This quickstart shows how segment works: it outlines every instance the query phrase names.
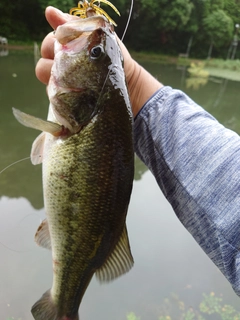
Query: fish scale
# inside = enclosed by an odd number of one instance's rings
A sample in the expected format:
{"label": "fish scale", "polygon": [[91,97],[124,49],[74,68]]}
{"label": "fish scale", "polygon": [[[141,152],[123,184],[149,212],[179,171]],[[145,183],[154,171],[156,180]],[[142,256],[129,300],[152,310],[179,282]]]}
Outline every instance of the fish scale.
{"label": "fish scale", "polygon": [[[134,159],[132,135],[132,114],[123,69],[121,53],[114,32],[104,18],[98,16],[67,23],[56,30],[55,58],[48,90],[50,102],[48,121],[40,120],[14,109],[14,114],[21,123],[30,127],[44,131],[36,140],[33,145],[31,156],[33,164],[43,163],[43,189],[46,218],[38,229],[35,238],[38,245],[52,250],[53,268],[53,287],[43,295],[31,308],[35,320],[77,320],[79,306],[89,283],[95,273],[98,280],[102,282],[108,282],[129,271],[133,264],[126,226],[126,216],[131,193],[134,170]],[[76,29],[73,36],[70,30]],[[75,72],[75,77],[68,78]],[[60,46],[63,38],[64,46]],[[85,34],[83,28],[88,29]],[[69,43],[66,34],[70,37]]]}
{"label": "fish scale", "polygon": [[[66,153],[71,155],[71,161],[67,158],[65,164],[61,162],[61,170],[57,164],[53,167],[46,168],[47,172],[57,172],[51,176],[56,179],[48,180],[50,185],[46,187],[46,194],[52,191],[52,184],[56,186],[60,185],[66,192],[59,192],[59,197],[61,197],[61,202],[55,197],[47,197],[56,200],[44,204],[48,215],[49,225],[51,225],[50,233],[52,239],[57,239],[57,244],[52,243],[52,247],[57,249],[53,251],[53,256],[55,261],[64,261],[67,259],[71,259],[65,267],[68,273],[72,274],[73,280],[68,275],[68,283],[63,283],[65,268],[60,268],[61,273],[55,271],[53,282],[57,284],[52,290],[52,296],[58,301],[59,305],[70,305],[68,297],[79,291],[76,288],[76,283],[82,284],[81,275],[87,276],[83,270],[93,263],[93,269],[89,270],[89,278],[93,273],[103,263],[101,260],[103,254],[96,255],[97,250],[104,251],[105,247],[110,245],[114,245],[114,239],[120,236],[125,218],[123,215],[120,221],[119,216],[126,211],[126,204],[129,200],[129,189],[124,200],[124,195],[119,197],[117,188],[113,185],[115,180],[114,175],[118,175],[119,167],[115,168],[115,172],[109,172],[108,166],[104,165],[100,165],[100,172],[104,178],[104,184],[99,184],[98,179],[97,180],[99,164],[108,160],[107,154],[111,155],[108,159],[112,160],[112,147],[102,151],[105,155],[104,158],[98,150],[98,140],[90,137],[100,130],[94,128],[96,125],[101,127],[101,123],[99,119],[95,123],[90,125],[90,128],[86,127],[81,134],[73,136],[55,147],[48,156],[52,158],[59,158],[62,154]],[[66,218],[72,221],[72,205],[73,201],[69,201],[69,196],[72,192],[76,192],[76,186],[79,186],[79,191],[81,195],[81,202],[76,199],[78,207],[76,211],[82,213],[76,216],[75,227],[66,222]],[[67,240],[64,246],[65,238],[60,244],[58,239],[59,229],[66,227],[63,234],[67,234]],[[61,179],[61,172],[69,172],[69,168],[71,169],[70,176],[65,179]],[[105,136],[102,132],[99,135],[102,141],[106,135],[108,140],[109,130],[108,126]],[[74,238],[71,242],[68,234],[73,238],[76,232],[79,234],[77,243]],[[109,234],[104,243],[99,246],[101,238],[103,238],[105,234]],[[55,213],[63,210],[64,214],[60,214],[61,220]],[[115,229],[115,236],[111,235],[110,231]],[[87,243],[81,250],[81,243]],[[69,241],[73,246],[69,249]],[[105,119],[103,113],[100,118]],[[89,189],[89,182],[93,185]],[[55,290],[56,286],[58,289],[58,294]],[[124,185],[127,181],[123,178]],[[91,242],[94,238],[98,241]],[[53,218],[50,217],[53,210]],[[76,280],[76,274],[80,276]],[[66,290],[71,288],[73,292]],[[127,153],[126,157],[131,159]],[[81,159],[78,158],[81,153]],[[109,112],[106,108],[105,112]],[[123,159],[123,163],[127,161]],[[131,181],[129,187],[131,189]],[[71,183],[69,187],[69,180]]]}

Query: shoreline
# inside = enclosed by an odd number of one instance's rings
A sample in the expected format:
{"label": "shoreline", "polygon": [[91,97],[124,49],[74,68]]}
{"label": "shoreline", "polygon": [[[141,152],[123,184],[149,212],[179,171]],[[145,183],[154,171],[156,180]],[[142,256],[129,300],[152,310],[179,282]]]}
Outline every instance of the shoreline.
{"label": "shoreline", "polygon": [[7,45],[0,45],[0,50],[25,50],[33,49],[33,45],[16,45],[18,44],[14,45],[9,44]]}

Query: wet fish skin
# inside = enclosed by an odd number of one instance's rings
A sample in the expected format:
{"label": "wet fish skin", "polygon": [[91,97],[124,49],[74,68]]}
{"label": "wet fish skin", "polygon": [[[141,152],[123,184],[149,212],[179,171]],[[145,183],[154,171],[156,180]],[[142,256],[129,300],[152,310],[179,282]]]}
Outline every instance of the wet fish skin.
{"label": "wet fish skin", "polygon": [[[78,300],[78,305],[93,274],[105,261],[114,248],[124,229],[126,215],[132,184],[132,160],[131,151],[126,153],[119,146],[123,143],[126,136],[116,143],[113,138],[113,131],[109,130],[112,125],[121,129],[122,121],[117,122],[110,117],[106,123],[103,112],[94,123],[84,128],[79,134],[75,134],[59,144],[53,145],[46,156],[54,160],[44,166],[44,181],[47,181],[44,191],[45,205],[51,237],[54,275],[52,293],[53,298],[61,309],[63,314],[72,312],[73,306],[68,302],[75,296],[73,304]],[[64,310],[66,304],[69,310]]]}
{"label": "wet fish skin", "polygon": [[[47,218],[40,226],[35,237],[38,244],[52,250],[53,268],[53,285],[32,308],[32,313],[35,320],[78,320],[78,307],[94,273],[100,281],[104,282],[112,280],[130,270],[133,264],[126,227],[126,216],[132,188],[134,165],[132,137],[132,114],[124,76],[121,53],[114,34],[104,21],[103,25],[85,33],[81,31],[78,37],[68,43],[64,36],[64,45],[60,46],[64,27],[69,35],[68,25],[62,26],[60,40],[56,31],[56,36],[59,41],[56,45],[55,60],[49,87],[51,121],[64,126],[67,130],[59,131],[59,135],[49,133],[49,120],[47,124],[48,131],[40,135],[39,143],[35,142],[32,152],[34,163],[40,163],[34,159],[36,154],[42,152],[43,168],[44,201]],[[91,57],[92,49],[100,47],[102,51],[98,59]],[[25,118],[20,113],[18,119]],[[27,121],[20,121],[26,125]]]}
{"label": "wet fish skin", "polygon": [[[122,87],[125,80],[124,73],[120,72],[119,65],[122,61],[121,54],[115,36],[108,27],[105,27],[106,23],[104,19],[98,15],[89,19],[93,20],[98,25],[103,25],[92,32],[85,32],[79,31],[80,37],[64,45],[64,50],[60,49],[56,45],[56,53],[57,59],[52,70],[52,76],[50,80],[49,93],[49,98],[52,104],[54,113],[59,121],[67,126],[70,130],[74,132],[78,131],[80,126],[85,124],[98,112],[104,107],[105,99],[110,98],[109,91],[111,91],[113,86],[117,89],[118,86],[125,100],[125,104],[128,106],[129,116],[131,116],[131,111],[129,99],[126,91]],[[61,31],[65,26],[61,26],[60,31],[56,30],[56,37],[60,42],[63,37],[66,43],[65,32],[68,36],[68,28],[65,23],[66,32]],[[97,49],[102,50],[100,57],[96,58],[91,57],[91,51]],[[80,43],[81,47],[85,45],[85,50],[81,50],[77,53],[74,52]],[[79,108],[79,98],[81,98],[81,108]],[[71,22],[70,29],[72,30],[74,26]],[[72,65],[72,59],[76,61]],[[107,65],[111,66],[109,71]],[[57,81],[56,78],[57,73],[61,77],[57,76]],[[102,87],[104,89],[101,93]]]}

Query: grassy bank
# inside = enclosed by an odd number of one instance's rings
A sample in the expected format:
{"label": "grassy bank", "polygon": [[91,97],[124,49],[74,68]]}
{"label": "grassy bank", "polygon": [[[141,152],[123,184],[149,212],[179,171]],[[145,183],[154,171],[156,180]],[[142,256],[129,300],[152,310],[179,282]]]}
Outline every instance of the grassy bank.
{"label": "grassy bank", "polygon": [[188,58],[176,57],[165,55],[151,53],[137,52],[130,52],[133,58],[141,63],[142,62],[149,61],[162,64],[176,64],[184,67],[194,69],[197,71],[193,73],[195,77],[202,77],[203,73],[208,76],[223,78],[236,81],[240,81],[240,60],[229,60],[217,59],[201,60],[192,58]]}
{"label": "grassy bank", "polygon": [[240,60],[232,60],[214,59],[204,60],[196,59],[191,57],[189,58],[185,58],[166,55],[152,53],[140,52],[130,51],[131,54],[134,59],[141,61],[149,61],[163,63],[169,63],[178,64],[182,65],[189,66],[193,63],[204,62],[205,66],[206,67],[213,68],[226,69],[240,72]]}
{"label": "grassy bank", "polygon": [[[0,50],[1,50],[5,49],[10,50],[29,51],[34,49],[34,42],[32,41],[17,41],[9,40],[8,45],[0,45]],[[42,43],[37,43],[40,48],[41,44]]]}
{"label": "grassy bank", "polygon": [[240,60],[231,60],[215,59],[211,59],[209,60],[205,60],[205,67],[208,68],[214,68],[226,70],[230,70],[240,72]]}
{"label": "grassy bank", "polygon": [[[199,69],[199,65],[201,65],[201,69],[207,71],[210,76],[224,78],[237,81],[240,81],[240,60],[230,60],[216,59],[202,60],[191,58],[186,58],[166,55],[146,52],[140,52],[130,51],[133,58],[139,62],[151,62],[163,64],[176,64],[182,66],[191,67],[194,63]],[[34,50],[34,42],[10,41],[7,47],[10,51],[11,50],[29,51]],[[38,43],[39,49],[42,44]],[[0,48],[7,48],[2,46]],[[196,73],[195,76],[199,76]]]}
{"label": "grassy bank", "polygon": [[167,55],[158,54],[145,52],[140,52],[130,51],[131,54],[134,59],[138,61],[150,61],[165,64],[177,64],[178,60],[178,57],[171,56]]}

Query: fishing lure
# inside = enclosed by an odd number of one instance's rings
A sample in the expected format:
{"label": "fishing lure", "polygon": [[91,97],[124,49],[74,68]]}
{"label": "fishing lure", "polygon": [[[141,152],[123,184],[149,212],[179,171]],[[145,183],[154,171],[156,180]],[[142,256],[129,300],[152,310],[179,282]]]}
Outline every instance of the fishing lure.
{"label": "fishing lure", "polygon": [[[120,14],[118,10],[112,3],[107,0],[91,0],[90,2],[86,1],[88,0],[78,1],[78,7],[75,7],[71,8],[69,13],[76,16],[80,16],[82,18],[86,18],[91,15],[95,14],[98,15],[102,15],[106,17],[115,27],[116,25],[116,24],[112,18],[101,8],[100,9],[100,2],[104,3],[108,5],[120,16]],[[99,4],[97,5],[93,4],[96,2],[98,2]]]}

